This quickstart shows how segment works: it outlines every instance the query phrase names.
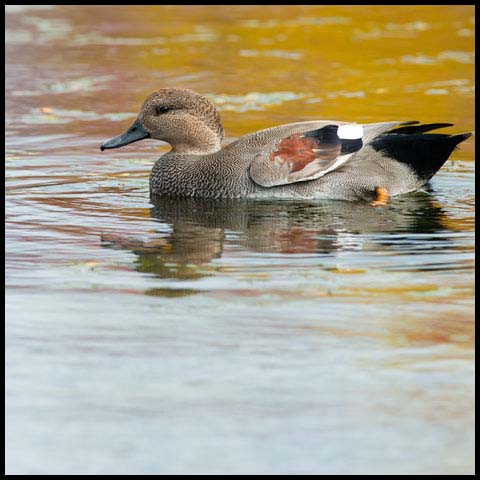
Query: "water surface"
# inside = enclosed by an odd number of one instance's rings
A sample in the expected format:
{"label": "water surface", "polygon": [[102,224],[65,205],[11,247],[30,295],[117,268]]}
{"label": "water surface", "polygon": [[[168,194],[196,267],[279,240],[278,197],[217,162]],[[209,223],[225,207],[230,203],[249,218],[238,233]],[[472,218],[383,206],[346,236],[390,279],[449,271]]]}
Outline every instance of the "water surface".
{"label": "water surface", "polygon": [[463,143],[424,191],[394,198],[385,208],[360,203],[317,201],[224,201],[149,199],[148,176],[154,161],[167,147],[151,140],[102,154],[98,146],[130,125],[148,92],[167,86],[191,88],[211,97],[219,107],[229,140],[260,128],[296,121],[327,118],[364,122],[411,120],[455,123],[446,132],[474,131],[474,11],[472,6],[209,6],[9,6],[6,21],[6,474],[228,474],[396,474],[471,474],[474,470],[473,290],[474,286],[474,137]]}

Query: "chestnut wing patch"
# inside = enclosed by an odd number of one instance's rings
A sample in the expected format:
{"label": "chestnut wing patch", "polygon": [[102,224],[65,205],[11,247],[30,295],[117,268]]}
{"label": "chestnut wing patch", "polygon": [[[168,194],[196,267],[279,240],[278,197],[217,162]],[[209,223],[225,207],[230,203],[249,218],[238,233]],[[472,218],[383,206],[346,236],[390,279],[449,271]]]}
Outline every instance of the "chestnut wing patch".
{"label": "chestnut wing patch", "polygon": [[320,177],[344,164],[352,154],[362,148],[363,144],[361,138],[353,139],[340,139],[337,133],[338,129],[337,125],[328,125],[320,129],[304,133],[296,133],[282,139],[269,151],[259,154],[254,160],[250,168],[251,178],[258,184],[265,187],[270,187],[315,179]]}

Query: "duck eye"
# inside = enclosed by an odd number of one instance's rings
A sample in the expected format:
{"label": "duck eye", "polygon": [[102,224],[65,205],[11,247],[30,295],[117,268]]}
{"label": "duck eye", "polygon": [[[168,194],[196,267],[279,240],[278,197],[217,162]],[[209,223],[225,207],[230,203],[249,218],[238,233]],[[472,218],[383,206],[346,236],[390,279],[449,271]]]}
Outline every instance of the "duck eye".
{"label": "duck eye", "polygon": [[156,109],[156,114],[159,115],[165,113],[169,110],[169,107],[163,105],[161,106],[157,106]]}

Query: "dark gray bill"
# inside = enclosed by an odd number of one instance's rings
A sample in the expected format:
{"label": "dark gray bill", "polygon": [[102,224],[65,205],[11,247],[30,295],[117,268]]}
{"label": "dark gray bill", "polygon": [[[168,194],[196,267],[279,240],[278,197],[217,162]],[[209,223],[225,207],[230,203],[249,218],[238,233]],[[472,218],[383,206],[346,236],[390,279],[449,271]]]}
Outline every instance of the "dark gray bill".
{"label": "dark gray bill", "polygon": [[131,143],[150,137],[150,135],[142,126],[138,118],[133,124],[127,131],[122,134],[107,141],[100,146],[101,150],[109,149],[118,148]]}

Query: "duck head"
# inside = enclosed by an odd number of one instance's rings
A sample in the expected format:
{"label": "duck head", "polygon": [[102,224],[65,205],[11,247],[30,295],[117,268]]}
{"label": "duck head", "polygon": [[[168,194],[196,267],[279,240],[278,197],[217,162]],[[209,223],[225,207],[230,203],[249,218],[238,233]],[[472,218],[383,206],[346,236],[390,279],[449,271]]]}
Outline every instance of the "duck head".
{"label": "duck head", "polygon": [[122,134],[105,142],[101,146],[101,150],[116,148],[147,138],[157,139],[169,143],[174,151],[186,154],[207,154],[220,150],[224,133],[219,114],[211,101],[191,90],[181,89],[165,88],[151,94],[146,99],[135,122]]}

